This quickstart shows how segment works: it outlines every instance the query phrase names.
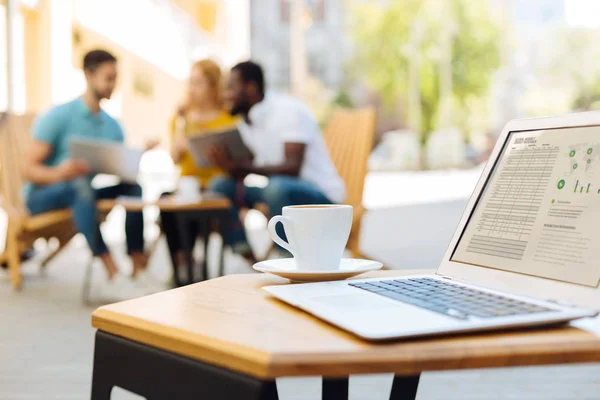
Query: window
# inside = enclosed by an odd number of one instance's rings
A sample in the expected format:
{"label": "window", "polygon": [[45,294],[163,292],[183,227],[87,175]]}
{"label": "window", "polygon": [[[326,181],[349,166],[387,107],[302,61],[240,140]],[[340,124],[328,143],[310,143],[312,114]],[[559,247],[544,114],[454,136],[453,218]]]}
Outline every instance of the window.
{"label": "window", "polygon": [[325,21],[326,12],[325,5],[325,0],[314,0],[316,1],[311,1],[312,5],[312,16],[314,21],[320,22]]}
{"label": "window", "polygon": [[[8,102],[7,95],[7,62],[6,58],[7,54],[7,44],[6,35],[2,34],[4,35],[0,35],[0,112],[6,111]],[[6,30],[6,8],[0,4],[0,31],[4,33]]]}
{"label": "window", "polygon": [[280,19],[282,22],[289,23],[290,19],[290,11],[291,6],[289,0],[280,0]]}
{"label": "window", "polygon": [[[313,21],[320,22],[325,21],[326,13],[325,0],[305,0],[305,8],[311,17]],[[280,0],[280,20],[285,23],[289,23],[291,16],[291,0]]]}
{"label": "window", "polygon": [[[0,111],[5,111],[8,107],[8,85],[11,85],[13,96],[13,111],[17,113],[21,113],[25,112],[25,90],[24,37],[24,21],[22,16],[19,12],[15,19],[15,29],[13,39],[13,54],[14,58],[10,60],[7,59],[8,52],[6,35],[0,35]],[[6,32],[6,10],[5,6],[0,5],[0,32]],[[7,68],[9,62],[12,63],[12,77],[11,82],[7,82]]]}
{"label": "window", "polygon": [[[122,46],[147,61],[155,65],[173,76],[183,79],[187,76],[192,53],[204,44],[207,40],[186,13],[172,7],[167,2],[144,0],[105,0],[101,2],[93,0],[80,0],[76,2],[75,17],[85,27],[99,33]],[[132,21],[136,22],[132,29]]]}

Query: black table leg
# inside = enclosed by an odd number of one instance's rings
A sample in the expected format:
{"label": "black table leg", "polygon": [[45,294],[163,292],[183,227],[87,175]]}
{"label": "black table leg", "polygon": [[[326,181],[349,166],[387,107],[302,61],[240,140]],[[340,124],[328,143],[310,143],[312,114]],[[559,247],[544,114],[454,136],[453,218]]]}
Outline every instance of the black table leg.
{"label": "black table leg", "polygon": [[94,249],[99,240],[98,235],[99,230],[101,225],[101,216],[98,210],[95,208],[94,216],[97,227],[94,227],[91,237],[91,244],[90,249],[92,253],[90,261],[86,267],[86,270],[84,276],[84,281],[82,291],[83,304],[90,305],[90,297],[91,291],[92,279],[94,260],[96,257],[93,252]]}
{"label": "black table leg", "polygon": [[182,283],[178,272],[178,261],[176,256],[176,252],[174,251],[173,250],[168,240],[167,239],[167,243],[169,254],[169,255],[173,270],[173,277],[176,288],[182,286]]}
{"label": "black table leg", "polygon": [[99,331],[96,336],[91,400],[109,400],[113,386],[117,386],[151,400],[157,399],[206,400],[218,399],[223,400],[278,400],[275,380],[264,381],[151,347]]}
{"label": "black table leg", "polygon": [[206,220],[202,222],[201,226],[203,238],[204,248],[204,256],[202,265],[203,275],[202,280],[209,280],[208,265],[208,250],[209,246],[210,226],[211,220],[207,218]]}
{"label": "black table leg", "polygon": [[322,384],[322,400],[348,400],[349,386],[349,378],[328,379],[324,378]]}
{"label": "black table leg", "polygon": [[392,388],[390,396],[390,400],[415,400],[417,393],[420,378],[420,374],[415,376],[395,376],[393,382]]}
{"label": "black table leg", "polygon": [[181,233],[180,237],[181,241],[182,249],[186,259],[187,269],[187,283],[185,284],[190,284],[194,283],[194,272],[193,253],[194,245],[196,238],[193,238],[193,242],[186,233],[188,232],[187,225],[188,221],[187,217],[185,213],[176,213],[176,218],[179,229]]}
{"label": "black table leg", "polygon": [[221,218],[218,219],[218,227],[219,233],[221,237],[221,243],[219,263],[219,276],[224,276],[225,274],[224,258],[225,244],[225,231],[227,226],[229,222],[229,218],[228,214],[224,214]]}

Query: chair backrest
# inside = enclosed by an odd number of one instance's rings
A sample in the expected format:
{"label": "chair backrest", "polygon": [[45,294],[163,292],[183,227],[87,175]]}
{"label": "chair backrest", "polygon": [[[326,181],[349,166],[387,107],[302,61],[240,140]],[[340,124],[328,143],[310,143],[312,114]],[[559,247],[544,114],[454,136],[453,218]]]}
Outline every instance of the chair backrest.
{"label": "chair backrest", "polygon": [[24,182],[22,175],[22,166],[23,156],[31,139],[30,129],[34,119],[34,115],[16,115],[4,113],[0,115],[0,190],[2,202],[0,206],[7,206],[24,214],[28,213],[22,198],[22,189]]}
{"label": "chair backrest", "polygon": [[368,167],[368,158],[373,148],[373,144],[375,131],[376,113],[373,107],[358,109],[336,109],[333,113],[325,130],[324,137],[334,164],[345,183],[347,193],[346,204],[351,205],[357,209],[362,207],[363,190]]}

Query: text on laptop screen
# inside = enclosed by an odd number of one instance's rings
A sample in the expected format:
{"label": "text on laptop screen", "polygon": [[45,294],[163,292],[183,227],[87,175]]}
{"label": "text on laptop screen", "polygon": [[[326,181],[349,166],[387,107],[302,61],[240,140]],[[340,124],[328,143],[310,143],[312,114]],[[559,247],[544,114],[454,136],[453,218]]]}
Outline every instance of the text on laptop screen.
{"label": "text on laptop screen", "polygon": [[462,234],[452,256],[454,261],[597,287],[600,277],[600,165],[600,127],[595,126],[511,133]]}

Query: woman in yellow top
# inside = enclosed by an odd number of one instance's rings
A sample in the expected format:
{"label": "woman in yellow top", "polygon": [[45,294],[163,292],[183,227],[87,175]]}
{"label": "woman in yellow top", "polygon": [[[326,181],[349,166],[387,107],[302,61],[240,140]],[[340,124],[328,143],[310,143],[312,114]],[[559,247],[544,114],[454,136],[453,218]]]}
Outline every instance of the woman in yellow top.
{"label": "woman in yellow top", "polygon": [[181,167],[181,176],[192,176],[197,177],[203,187],[207,187],[211,179],[224,174],[217,167],[196,167],[190,152],[188,138],[195,135],[200,135],[204,132],[218,130],[236,126],[237,119],[229,114],[224,108],[222,99],[221,68],[211,60],[205,59],[193,64],[189,80],[187,98],[184,104],[180,106],[176,116],[171,120],[171,155],[174,162]]}
{"label": "woman in yellow top", "polygon": [[[220,67],[212,60],[205,59],[192,64],[188,85],[186,100],[179,108],[171,123],[171,156],[173,160],[181,169],[181,176],[192,176],[198,178],[201,188],[206,188],[214,177],[224,175],[224,172],[214,167],[207,167],[203,168],[196,166],[190,152],[188,138],[195,135],[200,135],[204,132],[218,130],[236,126],[237,119],[231,116],[224,108],[222,100],[222,75]],[[162,225],[171,252],[174,256],[178,265],[184,265],[184,256],[181,250],[181,234],[189,235],[190,240],[195,241],[200,227],[191,224],[189,232],[179,232],[173,213],[162,213],[161,217]]]}

